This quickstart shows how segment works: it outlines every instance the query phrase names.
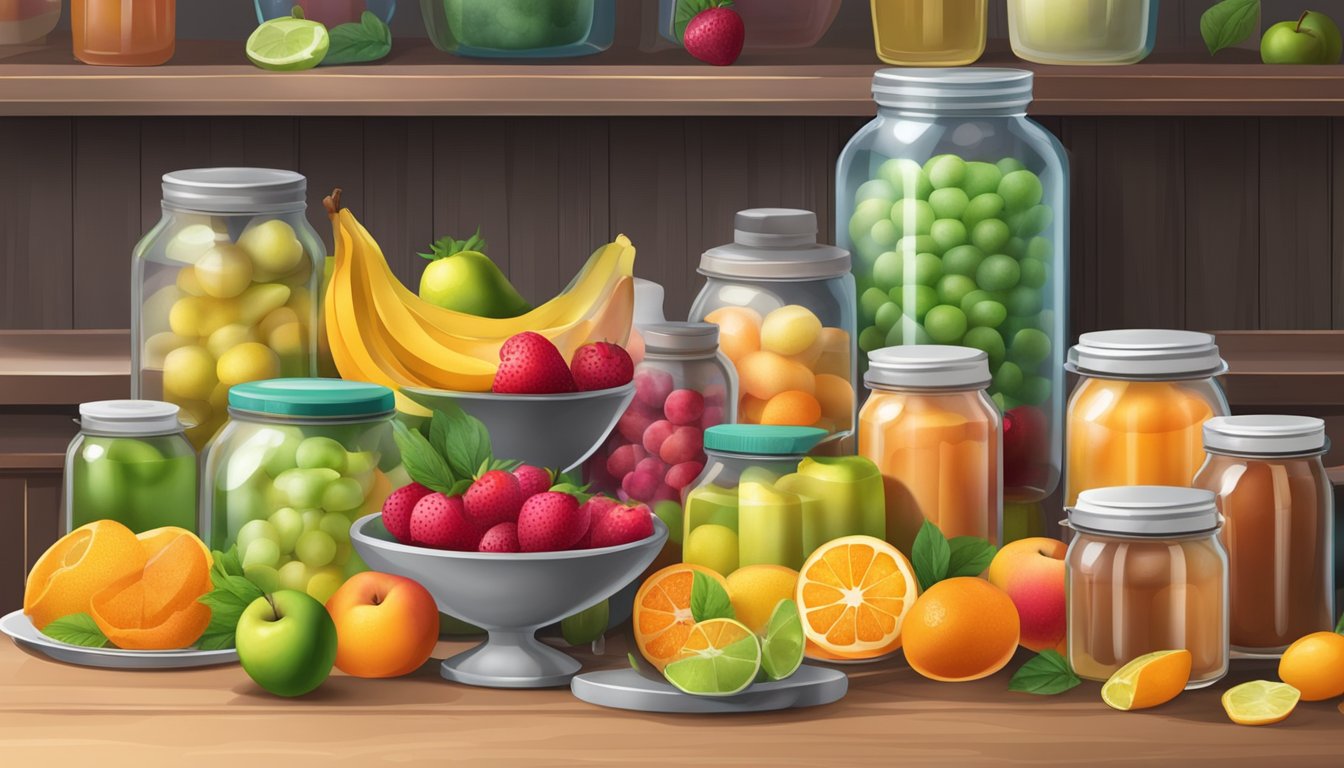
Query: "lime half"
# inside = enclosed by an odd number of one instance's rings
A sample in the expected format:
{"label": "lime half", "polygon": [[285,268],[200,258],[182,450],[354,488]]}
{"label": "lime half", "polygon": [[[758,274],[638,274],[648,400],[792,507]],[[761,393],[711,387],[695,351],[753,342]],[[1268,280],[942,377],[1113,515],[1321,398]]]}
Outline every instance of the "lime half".
{"label": "lime half", "polygon": [[1230,719],[1236,724],[1254,726],[1273,724],[1286,719],[1295,708],[1301,696],[1297,689],[1287,684],[1258,680],[1241,684],[1226,691],[1222,697],[1222,704]]}
{"label": "lime half", "polygon": [[257,67],[277,71],[297,71],[316,67],[326,55],[329,48],[330,39],[326,28],[320,23],[297,18],[278,18],[261,24],[246,41],[246,55]]}
{"label": "lime half", "polygon": [[762,642],[762,671],[767,679],[774,681],[783,680],[793,675],[799,668],[803,661],[805,648],[805,638],[797,605],[793,600],[785,599],[777,604],[767,623],[764,638]]}
{"label": "lime half", "polygon": [[665,678],[679,690],[689,694],[707,696],[729,696],[741,692],[753,683],[761,669],[761,648],[759,640],[746,626],[734,620],[721,618],[700,622],[693,627],[677,659],[664,668]]}

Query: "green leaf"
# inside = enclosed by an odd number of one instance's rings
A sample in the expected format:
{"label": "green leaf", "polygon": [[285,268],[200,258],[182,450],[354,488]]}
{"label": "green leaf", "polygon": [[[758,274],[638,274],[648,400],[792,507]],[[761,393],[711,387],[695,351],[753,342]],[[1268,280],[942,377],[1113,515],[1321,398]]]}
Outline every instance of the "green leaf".
{"label": "green leaf", "polygon": [[732,0],[678,0],[674,17],[674,34],[678,43],[684,43],[684,33],[687,26],[696,15],[712,7],[726,7],[731,8],[733,5]]}
{"label": "green leaf", "polygon": [[445,495],[452,496],[456,496],[464,494],[469,489],[473,482],[474,481],[468,478],[464,478],[456,481]]}
{"label": "green leaf", "polygon": [[218,591],[231,595],[245,605],[264,595],[262,590],[245,577],[229,575],[217,579],[212,577],[213,592]]}
{"label": "green leaf", "polygon": [[404,465],[410,477],[415,481],[434,491],[447,494],[457,478],[444,458],[419,431],[408,428],[398,420],[393,420],[394,438]]}
{"label": "green leaf", "polygon": [[640,666],[635,656],[632,652],[627,652],[627,658],[632,668],[637,671],[640,671]]}
{"label": "green leaf", "polygon": [[212,650],[234,647],[234,636],[237,623],[246,607],[264,594],[261,589],[243,576],[222,573],[216,570],[211,573],[213,589],[197,600],[209,608],[211,613],[210,621],[203,636],[197,643],[198,648]]}
{"label": "green leaf", "polygon": [[736,618],[727,592],[718,582],[697,571],[693,573],[693,583],[690,608],[694,621],[699,622],[717,618]]}
{"label": "green leaf", "polygon": [[1024,664],[1012,677],[1009,684],[1009,690],[1040,695],[1053,695],[1065,692],[1079,685],[1081,681],[1070,669],[1066,659],[1055,650],[1045,650]]}
{"label": "green leaf", "polygon": [[222,650],[234,648],[236,644],[235,634],[233,631],[212,633],[208,630],[196,643],[196,647],[200,650]]}
{"label": "green leaf", "polygon": [[481,235],[479,226],[474,235],[465,240],[459,240],[449,236],[441,237],[431,245],[431,253],[427,254],[421,253],[421,257],[431,261],[449,257],[465,251],[472,251],[483,254],[487,246],[485,239]]}
{"label": "green leaf", "polygon": [[1260,0],[1223,0],[1205,11],[1200,20],[1200,32],[1211,56],[1223,49],[1237,44],[1245,40],[1253,34],[1259,22],[1261,7]]}
{"label": "green leaf", "polygon": [[919,531],[912,547],[912,563],[922,592],[948,576],[951,554],[949,543],[937,526],[926,520]]}
{"label": "green leaf", "polygon": [[64,643],[77,646],[101,648],[111,644],[88,613],[76,613],[59,618],[47,624],[41,631],[47,636]]}
{"label": "green leaf", "polygon": [[212,551],[213,566],[212,571],[222,576],[243,576],[243,570],[237,552],[237,548],[234,544],[226,551]]}
{"label": "green leaf", "polygon": [[392,37],[389,27],[371,12],[366,11],[362,14],[360,22],[343,24],[333,27],[329,32],[330,41],[328,52],[319,65],[324,66],[372,62],[384,58],[391,51]]}
{"label": "green leaf", "polygon": [[967,576],[972,577],[978,576],[988,568],[997,551],[991,543],[982,538],[970,536],[959,536],[948,541],[950,553],[946,578],[951,578]]}
{"label": "green leaf", "polygon": [[459,409],[448,415],[450,421],[449,438],[445,453],[449,465],[458,477],[469,478],[477,476],[482,467],[486,467],[493,459],[490,437],[488,431],[482,422]]}

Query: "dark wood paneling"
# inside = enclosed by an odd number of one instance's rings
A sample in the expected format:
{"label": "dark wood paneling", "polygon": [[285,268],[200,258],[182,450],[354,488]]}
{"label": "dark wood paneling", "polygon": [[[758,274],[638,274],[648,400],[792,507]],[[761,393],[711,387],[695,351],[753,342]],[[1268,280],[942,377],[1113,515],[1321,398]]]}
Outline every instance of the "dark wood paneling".
{"label": "dark wood paneling", "polygon": [[1330,122],[1319,118],[1288,121],[1261,120],[1261,147],[1259,165],[1262,189],[1268,191],[1260,198],[1260,313],[1263,327],[1278,329],[1328,329],[1331,322],[1331,287],[1330,150]]}
{"label": "dark wood paneling", "polygon": [[11,328],[70,328],[72,321],[72,267],[73,241],[70,224],[77,214],[72,204],[72,120],[65,117],[0,121],[0,284],[5,292],[0,304],[0,326]]}
{"label": "dark wood paneling", "polygon": [[297,121],[298,169],[308,179],[309,197],[308,219],[330,249],[332,242],[332,228],[325,210],[321,204],[322,199],[338,187],[342,188],[343,204],[357,211],[363,211],[364,166],[364,120],[355,118],[307,118]]}
{"label": "dark wood paneling", "polygon": [[433,225],[434,193],[434,142],[431,122],[424,119],[365,119],[364,141],[363,210],[354,210],[360,220],[376,237],[393,271],[407,284],[415,287],[424,262],[415,253],[427,250],[435,235]]}
{"label": "dark wood paneling", "polygon": [[131,118],[77,120],[74,125],[73,256],[73,328],[114,328],[127,326],[129,322],[131,286],[129,266],[133,246],[141,236],[141,126],[139,120]]}
{"label": "dark wood paneling", "polygon": [[1188,327],[1208,329],[1258,328],[1260,316],[1259,262],[1260,246],[1259,121],[1252,119],[1188,119],[1184,125],[1185,250],[1186,260],[1185,320]]}
{"label": "dark wood paneling", "polygon": [[1098,139],[1097,120],[1089,118],[1066,121],[1058,135],[1068,151],[1070,163],[1071,203],[1070,222],[1070,278],[1069,291],[1072,298],[1069,319],[1069,333],[1073,335],[1098,329],[1097,274],[1097,173]]}
{"label": "dark wood paneling", "polygon": [[0,613],[7,613],[21,607],[25,577],[38,557],[59,537],[61,476],[58,472],[0,473]]}

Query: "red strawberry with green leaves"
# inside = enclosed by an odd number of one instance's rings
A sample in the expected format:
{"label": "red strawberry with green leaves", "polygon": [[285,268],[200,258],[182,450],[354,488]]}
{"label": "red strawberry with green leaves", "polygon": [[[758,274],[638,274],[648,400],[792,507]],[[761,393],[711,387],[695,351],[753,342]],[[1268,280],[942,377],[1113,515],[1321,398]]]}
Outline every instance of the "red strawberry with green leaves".
{"label": "red strawberry with green leaves", "polygon": [[550,490],[553,480],[551,473],[547,469],[524,464],[514,469],[512,473],[518,481],[524,500],[534,495]]}
{"label": "red strawberry with green leaves", "polygon": [[733,0],[678,0],[676,21],[678,25],[685,24],[682,41],[687,52],[697,59],[716,66],[725,66],[733,64],[741,54],[745,39],[745,28],[742,18],[733,8]]}
{"label": "red strawberry with green leaves", "polygon": [[399,543],[408,544],[412,543],[410,528],[412,511],[421,499],[433,491],[415,481],[392,492],[382,504],[382,520],[385,528]]}
{"label": "red strawberry with green leaves", "polygon": [[634,363],[625,349],[618,345],[606,342],[594,342],[580,347],[573,356],[570,367],[577,388],[581,391],[593,391],[624,386],[633,380],[634,372]]}
{"label": "red strawberry with green leaves", "polygon": [[463,496],[467,516],[483,531],[500,523],[516,521],[526,498],[523,493],[518,480],[514,475],[501,469],[493,469],[483,473],[473,481]]}
{"label": "red strawberry with green leaves", "polygon": [[441,493],[432,493],[425,496],[416,503],[410,518],[410,536],[414,544],[438,549],[462,551],[475,551],[482,536],[482,529],[477,526],[465,515],[462,498],[457,496],[446,496]]}
{"label": "red strawberry with green leaves", "polygon": [[577,498],[566,493],[548,492],[532,496],[524,503],[517,522],[518,539],[522,552],[558,551],[569,550],[583,537],[589,526],[590,518],[586,507],[581,506]]}
{"label": "red strawberry with green leaves", "polygon": [[575,383],[570,370],[559,350],[545,337],[535,332],[528,331],[514,335],[504,342],[500,350],[500,364],[493,380],[492,391],[496,393],[519,394],[555,394],[575,391]]}

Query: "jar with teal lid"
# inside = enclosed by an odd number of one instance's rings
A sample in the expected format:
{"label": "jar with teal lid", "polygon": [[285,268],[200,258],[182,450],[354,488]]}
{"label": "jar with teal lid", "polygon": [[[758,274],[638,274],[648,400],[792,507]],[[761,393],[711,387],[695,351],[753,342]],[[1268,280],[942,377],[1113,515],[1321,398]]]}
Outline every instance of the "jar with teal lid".
{"label": "jar with teal lid", "polygon": [[235,385],[229,390],[229,421],[207,449],[203,478],[203,529],[213,549],[225,551],[234,546],[246,576],[264,590],[289,589],[304,591],[323,603],[351,575],[365,567],[350,545],[349,530],[354,519],[378,511],[391,491],[410,482],[391,434],[395,400],[392,390],[376,384],[329,379],[297,378],[266,380]]}
{"label": "jar with teal lid", "polygon": [[820,428],[738,424],[714,426],[703,433],[707,465],[685,496],[683,561],[712,569],[726,576],[741,567],[769,563],[800,569],[808,556],[824,543],[841,536],[862,534],[885,537],[885,511],[882,477],[874,463],[862,457],[810,457],[806,455],[828,435]]}

